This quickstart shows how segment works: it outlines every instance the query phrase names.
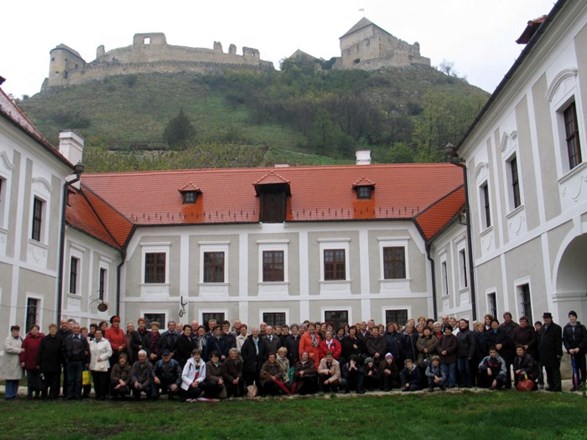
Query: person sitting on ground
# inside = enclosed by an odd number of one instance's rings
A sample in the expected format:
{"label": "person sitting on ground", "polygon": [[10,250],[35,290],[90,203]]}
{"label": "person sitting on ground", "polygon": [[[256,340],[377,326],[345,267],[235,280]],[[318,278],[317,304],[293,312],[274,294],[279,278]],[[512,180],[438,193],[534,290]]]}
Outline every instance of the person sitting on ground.
{"label": "person sitting on ground", "polygon": [[303,352],[299,360],[296,364],[294,371],[294,383],[292,391],[302,395],[314,394],[318,390],[317,379],[317,370],[314,365],[314,363],[309,357],[308,352]]}
{"label": "person sitting on ground", "polygon": [[201,356],[201,351],[195,348],[192,352],[192,357],[188,359],[182,371],[181,381],[182,380],[181,386],[184,401],[191,402],[201,396],[204,391],[204,383],[206,376],[206,365]]}
{"label": "person sitting on ground", "polygon": [[206,364],[206,376],[204,385],[206,397],[222,399],[226,397],[226,389],[222,375],[222,369],[220,361],[220,353],[215,351],[210,354],[210,359]]}
{"label": "person sitting on ground", "polygon": [[130,381],[134,400],[140,400],[142,393],[146,394],[147,399],[153,399],[153,370],[152,365],[147,358],[147,352],[141,349],[138,353],[138,360],[132,365]]}
{"label": "person sitting on ground", "polygon": [[340,386],[341,372],[339,363],[333,356],[332,352],[328,351],[325,356],[320,362],[318,369],[320,391],[325,392],[337,392]]}
{"label": "person sitting on ground", "polygon": [[129,365],[127,356],[125,353],[121,353],[119,357],[118,363],[113,366],[110,375],[110,394],[113,400],[125,399],[130,393],[130,386],[131,366]]}
{"label": "person sitting on ground", "polygon": [[182,369],[178,361],[172,358],[172,352],[166,348],[161,351],[162,358],[155,363],[153,380],[155,387],[155,392],[154,396],[158,396],[160,394],[167,394],[169,400],[173,400],[173,396],[177,395],[180,389]]}
{"label": "person sitting on ground", "polygon": [[518,382],[527,378],[535,382],[538,377],[538,366],[536,362],[523,345],[518,345],[516,348],[516,356],[513,363],[514,375],[514,383],[517,385]]}
{"label": "person sitting on ground", "polygon": [[346,394],[353,390],[357,392],[357,394],[364,394],[365,390],[363,386],[364,375],[363,368],[360,361],[360,357],[354,353],[343,366],[342,371],[342,377],[341,382],[344,388],[345,395]]}
{"label": "person sitting on ground", "polygon": [[388,352],[385,356],[384,360],[380,363],[379,368],[379,374],[382,391],[389,391],[393,388],[400,388],[400,377],[399,370],[395,361],[395,359],[392,353]]}
{"label": "person sitting on ground", "polygon": [[243,362],[239,355],[237,348],[234,347],[229,350],[229,357],[222,363],[222,367],[221,369],[228,397],[240,397],[244,395],[243,363]]}
{"label": "person sitting on ground", "polygon": [[421,376],[420,371],[411,358],[407,358],[404,362],[404,367],[400,373],[400,383],[402,391],[417,391],[421,389]]}
{"label": "person sitting on ground", "polygon": [[444,391],[446,388],[446,376],[443,374],[440,362],[440,358],[437,354],[431,357],[431,361],[427,367],[425,373],[426,378],[427,376],[429,391],[433,392],[435,387],[437,387]]}
{"label": "person sitting on ground", "polygon": [[491,390],[501,389],[505,386],[507,370],[506,369],[506,364],[504,360],[499,354],[495,346],[492,346],[489,350],[489,355],[483,358],[478,367],[481,379],[486,387],[488,385]]}
{"label": "person sitting on ground", "polygon": [[287,356],[287,348],[281,346],[277,351],[276,361],[279,365],[282,371],[281,378],[286,386],[291,386],[290,382],[290,378],[289,374],[290,366],[289,360]]}
{"label": "person sitting on ground", "polygon": [[380,378],[378,365],[373,358],[367,357],[364,362],[363,371],[363,385],[366,390],[372,391],[376,390],[380,388]]}
{"label": "person sitting on ground", "polygon": [[267,360],[263,365],[260,372],[260,377],[261,393],[264,395],[273,395],[271,396],[279,395],[283,393],[290,394],[281,378],[282,376],[282,372],[281,368],[277,362],[275,353],[269,353]]}

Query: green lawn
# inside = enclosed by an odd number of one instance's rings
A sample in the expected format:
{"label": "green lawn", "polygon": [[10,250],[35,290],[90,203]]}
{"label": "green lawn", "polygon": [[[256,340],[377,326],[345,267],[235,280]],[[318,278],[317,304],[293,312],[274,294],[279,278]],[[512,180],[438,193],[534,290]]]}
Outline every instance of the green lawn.
{"label": "green lawn", "polygon": [[92,400],[79,402],[46,402],[19,400],[12,402],[0,401],[0,439],[181,439],[186,438],[209,439],[332,439],[451,438],[504,439],[579,439],[587,437],[587,400],[579,394],[538,392],[526,394],[509,391],[501,392],[428,393],[405,395],[396,392],[382,396],[366,396],[346,398],[341,395],[320,397],[284,399],[236,400],[213,403],[145,402],[97,402]]}

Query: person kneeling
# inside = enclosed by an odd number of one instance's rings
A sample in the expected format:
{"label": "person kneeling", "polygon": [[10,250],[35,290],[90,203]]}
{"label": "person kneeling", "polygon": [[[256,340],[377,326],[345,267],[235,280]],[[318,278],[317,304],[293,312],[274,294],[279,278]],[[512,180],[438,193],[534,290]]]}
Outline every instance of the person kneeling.
{"label": "person kneeling", "polygon": [[178,362],[174,359],[172,359],[172,353],[167,349],[162,350],[162,358],[156,362],[154,369],[154,376],[153,380],[155,385],[156,395],[161,394],[168,394],[168,398],[171,400],[178,392],[180,388],[182,370]]}
{"label": "person kneeling", "polygon": [[437,387],[444,391],[446,388],[446,377],[443,373],[440,364],[440,357],[436,355],[433,355],[430,363],[426,369],[425,374],[428,380],[429,391],[434,391],[434,388]]}
{"label": "person kneeling", "polygon": [[118,363],[113,366],[110,375],[110,393],[113,400],[124,399],[130,394],[130,383],[131,367],[128,363],[127,354],[121,353],[118,359]]}
{"label": "person kneeling", "polygon": [[505,384],[507,371],[505,362],[501,356],[500,357],[495,347],[491,347],[489,350],[489,356],[484,357],[478,366],[480,375],[485,384],[490,384],[489,388],[492,390],[504,388]]}
{"label": "person kneeling", "polygon": [[319,387],[321,392],[337,392],[341,383],[340,381],[341,377],[340,365],[338,361],[334,359],[332,351],[327,351],[325,357],[320,361],[318,369],[319,379]]}
{"label": "person kneeling", "polygon": [[134,400],[140,400],[141,395],[144,391],[148,400],[153,398],[153,373],[152,364],[147,359],[147,354],[145,350],[140,350],[138,353],[138,360],[132,365],[130,381]]}
{"label": "person kneeling", "polygon": [[204,385],[205,397],[223,399],[227,397],[227,393],[223,377],[222,376],[222,366],[220,362],[220,354],[214,351],[211,355],[209,360],[206,365],[206,375]]}
{"label": "person kneeling", "polygon": [[421,380],[420,371],[411,359],[407,358],[404,362],[404,367],[400,374],[401,388],[402,391],[417,391],[421,389]]}

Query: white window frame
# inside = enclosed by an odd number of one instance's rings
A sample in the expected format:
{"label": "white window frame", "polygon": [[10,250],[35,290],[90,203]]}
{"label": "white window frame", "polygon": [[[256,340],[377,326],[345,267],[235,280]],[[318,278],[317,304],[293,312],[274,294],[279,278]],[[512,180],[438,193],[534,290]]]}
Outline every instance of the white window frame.
{"label": "white window frame", "polygon": [[[27,293],[25,299],[25,303],[23,321],[22,321],[26,327],[27,311],[28,313],[27,306],[29,298],[34,299],[39,301],[37,313],[37,320],[36,324],[38,324],[41,332],[44,328],[43,323],[43,302],[44,298],[43,295],[34,293]],[[25,334],[28,333],[29,329],[24,328]]]}
{"label": "white window frame", "polygon": [[98,286],[96,294],[96,298],[99,299],[100,297],[100,290],[99,292],[100,284],[100,272],[103,268],[106,272],[104,282],[104,289],[102,301],[107,303],[109,299],[109,294],[110,288],[109,290],[110,268],[110,262],[102,258],[100,258],[98,270]]}
{"label": "white window frame", "polygon": [[486,307],[487,313],[491,313],[490,306],[489,308],[490,302],[490,297],[492,294],[495,301],[495,313],[494,318],[497,318],[497,313],[499,313],[497,296],[497,292],[496,289],[492,288],[493,289],[486,290],[485,294],[486,302]]}
{"label": "white window frame", "polygon": [[[328,239],[319,239],[320,274],[320,283],[347,283],[351,281],[350,272],[350,246],[351,238],[330,238]],[[340,250],[345,250],[345,280],[325,280],[324,259],[324,250]]]}
{"label": "white window frame", "polygon": [[[211,286],[224,286],[228,285],[229,263],[229,248],[230,242],[226,241],[220,241],[218,242],[198,242],[199,246],[200,263],[199,280],[200,285]],[[205,269],[204,264],[204,254],[210,252],[224,252],[224,282],[204,282],[204,273]]]}
{"label": "white window frame", "polygon": [[[381,310],[382,314],[382,317],[381,322],[385,324],[387,327],[386,316],[386,312],[389,311],[396,311],[407,310],[407,319],[409,320],[412,315],[412,307],[407,305],[396,305],[392,306],[383,306]],[[401,325],[405,325],[407,323],[397,323]]]}
{"label": "white window frame", "polygon": [[[323,306],[321,307],[320,316],[320,321],[324,320],[326,311],[346,311],[348,315],[348,322],[349,326],[354,324],[352,313],[353,312],[353,308],[349,306]],[[336,328],[335,331],[336,333]]]}
{"label": "white window frame", "polygon": [[[140,286],[156,286],[169,285],[170,269],[170,258],[169,260],[171,243],[169,242],[163,243],[141,243],[141,273]],[[145,283],[146,261],[146,255],[151,253],[165,253],[165,279],[164,283]]]}
{"label": "white window frame", "polygon": [[288,326],[290,324],[289,315],[290,317],[290,312],[289,308],[262,308],[260,309],[259,310],[259,321],[257,322],[266,322],[263,318],[263,314],[266,313],[284,313],[285,315],[285,322]]}
{"label": "white window frame", "polygon": [[[157,309],[141,309],[140,312],[140,316],[143,317],[147,314],[161,314],[165,316],[165,322],[163,323],[160,322],[159,332],[162,333],[166,330],[169,320],[170,314],[169,310]],[[150,331],[150,328],[148,328],[147,331]]]}
{"label": "white window frame", "polygon": [[462,243],[457,244],[457,253],[458,267],[459,289],[460,291],[468,289],[470,284],[468,257],[467,249],[464,242],[460,242]]}
{"label": "white window frame", "polygon": [[[51,186],[47,180],[41,177],[32,179],[32,188],[30,200],[30,213],[28,231],[28,237],[31,243],[46,245],[48,244],[49,228],[50,219],[49,214],[51,211]],[[34,203],[35,198],[36,198],[43,202],[41,223],[40,240],[35,240],[32,238]]]}
{"label": "white window frame", "polygon": [[198,314],[199,322],[206,327],[208,324],[208,322],[204,322],[203,314],[207,313],[223,313],[225,318],[225,320],[230,318],[229,317],[228,308],[223,308],[215,307],[213,308],[201,308],[198,310]]}
{"label": "white window frame", "polygon": [[[408,246],[410,238],[409,237],[403,238],[392,238],[382,237],[378,238],[379,246],[379,252],[380,260],[379,264],[380,274],[380,281],[388,282],[409,280],[410,278],[409,254],[408,250]],[[405,267],[405,278],[390,278],[388,279],[384,278],[384,248],[388,247],[404,247]]]}
{"label": "white window frame", "polygon": [[450,296],[449,289],[449,275],[448,262],[446,254],[443,254],[440,258],[440,271],[441,281],[440,285],[441,289],[441,298],[447,298]]}
{"label": "white window frame", "polygon": [[[493,224],[493,208],[491,203],[491,199],[490,186],[487,178],[478,185],[479,202],[480,224],[481,230],[482,232],[491,228]],[[490,224],[488,224],[486,214],[486,207],[487,203],[489,206],[489,212]],[[483,190],[487,187],[487,191]]]}
{"label": "white window frame", "polygon": [[535,313],[535,302],[533,296],[533,290],[531,281],[530,277],[523,277],[514,281],[514,287],[516,308],[516,312],[518,318],[526,314],[524,313],[523,298],[523,293],[520,287],[527,284],[529,286],[532,318],[534,319],[538,316]]}
{"label": "white window frame", "polygon": [[[507,156],[504,163],[504,173],[506,177],[508,212],[510,214],[523,208],[524,204],[522,175],[521,173],[519,155],[517,149]],[[515,158],[516,162],[516,166],[518,179],[518,187],[520,202],[519,206],[515,206],[515,202],[512,173],[512,162]]]}
{"label": "white window frame", "polygon": [[[550,105],[551,118],[553,127],[557,167],[559,179],[569,175],[574,175],[577,170],[586,168],[586,138],[584,118],[584,108],[580,99],[581,93],[579,81],[577,82],[578,70],[575,68],[561,70],[553,79],[547,90],[546,97]],[[574,168],[570,170],[564,118],[564,111],[575,101],[577,116],[577,120],[582,159],[583,161]]]}
{"label": "white window frame", "polygon": [[6,230],[8,227],[8,214],[10,202],[11,191],[8,190],[9,182],[11,182],[12,172],[14,165],[10,162],[6,152],[1,150],[0,155],[0,179],[2,182],[0,189],[0,230]]}
{"label": "white window frame", "polygon": [[[258,280],[259,284],[289,284],[289,257],[288,253],[290,240],[285,239],[283,240],[257,240],[258,250]],[[263,281],[263,251],[282,251],[284,256],[284,281]]]}
{"label": "white window frame", "polygon": [[[73,244],[70,244],[69,249],[69,253],[67,263],[67,272],[68,276],[67,281],[67,287],[66,287],[68,295],[70,295],[75,298],[81,298],[82,296],[83,277],[84,251],[83,249],[79,248]],[[71,259],[75,257],[78,261],[76,288],[76,293],[71,292],[70,286],[71,270]]]}

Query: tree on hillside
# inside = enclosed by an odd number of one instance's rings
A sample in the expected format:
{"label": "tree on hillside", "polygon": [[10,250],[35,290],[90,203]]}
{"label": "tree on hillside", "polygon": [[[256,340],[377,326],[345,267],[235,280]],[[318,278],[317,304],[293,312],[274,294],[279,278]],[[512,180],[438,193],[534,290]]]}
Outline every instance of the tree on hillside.
{"label": "tree on hillside", "polygon": [[163,141],[171,147],[174,148],[183,148],[192,144],[196,136],[196,130],[187,117],[181,108],[177,116],[176,116],[169,121],[166,126],[163,133]]}

